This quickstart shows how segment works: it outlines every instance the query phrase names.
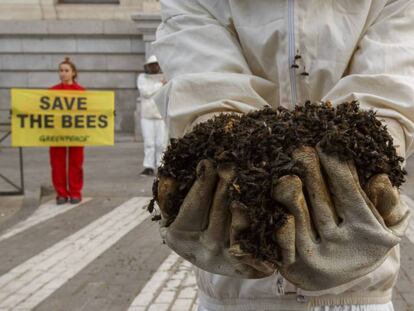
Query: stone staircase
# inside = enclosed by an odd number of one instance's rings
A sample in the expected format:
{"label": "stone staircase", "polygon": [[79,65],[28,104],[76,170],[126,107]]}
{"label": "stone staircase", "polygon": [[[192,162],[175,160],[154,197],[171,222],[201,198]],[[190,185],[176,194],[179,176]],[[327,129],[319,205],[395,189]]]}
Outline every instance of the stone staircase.
{"label": "stone staircase", "polygon": [[116,94],[116,131],[133,132],[136,126],[136,101],[138,94],[136,83],[137,76],[143,67],[145,56],[145,44],[133,20],[62,20],[0,21],[0,109],[10,109],[10,88],[46,88],[59,82],[57,70],[59,64],[65,56],[70,56],[77,66],[79,71],[79,83],[91,90],[114,90]]}

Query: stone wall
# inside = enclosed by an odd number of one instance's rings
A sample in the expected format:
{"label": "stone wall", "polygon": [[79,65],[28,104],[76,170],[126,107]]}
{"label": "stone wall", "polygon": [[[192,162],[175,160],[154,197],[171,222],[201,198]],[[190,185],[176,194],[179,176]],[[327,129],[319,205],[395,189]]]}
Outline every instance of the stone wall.
{"label": "stone wall", "polygon": [[149,45],[147,36],[138,30],[137,24],[132,19],[133,14],[145,15],[147,14],[159,16],[159,0],[120,0],[120,4],[62,4],[55,0],[0,0],[0,112],[2,121],[6,112],[10,107],[10,89],[14,87],[19,88],[46,88],[59,82],[57,68],[65,56],[71,57],[79,69],[79,83],[91,90],[114,90],[116,95],[116,131],[134,133],[140,140],[139,107],[136,100],[139,95],[136,84],[137,75],[142,71]]}
{"label": "stone wall", "polygon": [[65,3],[64,0],[0,0],[0,20],[38,20],[53,19],[57,20],[72,19],[89,19],[112,20],[130,20],[131,12],[137,12],[150,13],[159,12],[159,0],[119,0],[119,4],[89,4],[84,0],[85,4],[81,4]]}
{"label": "stone wall", "polygon": [[133,21],[78,21],[0,21],[0,109],[8,109],[10,105],[10,88],[46,88],[59,82],[57,70],[59,62],[66,56],[71,57],[79,69],[79,82],[88,89],[103,90],[114,90],[116,94],[116,131],[134,132],[135,127],[139,127],[135,120],[136,100],[139,94],[136,85],[136,79],[143,66],[145,58],[145,44]]}

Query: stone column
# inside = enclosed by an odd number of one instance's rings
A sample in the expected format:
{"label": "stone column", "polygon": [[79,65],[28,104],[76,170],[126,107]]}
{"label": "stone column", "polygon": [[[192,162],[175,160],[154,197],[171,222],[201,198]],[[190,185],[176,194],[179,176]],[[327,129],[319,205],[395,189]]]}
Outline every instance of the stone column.
{"label": "stone column", "polygon": [[155,33],[157,28],[161,21],[161,17],[159,13],[155,14],[156,13],[146,14],[142,13],[132,14],[132,20],[136,23],[137,29],[139,34],[141,34],[145,43],[146,49],[146,57],[149,57],[151,53],[151,42],[155,40]]}
{"label": "stone column", "polygon": [[39,4],[41,8],[42,15],[42,19],[50,20],[50,19],[54,20],[57,19],[56,5],[58,1],[59,0],[39,0]]}

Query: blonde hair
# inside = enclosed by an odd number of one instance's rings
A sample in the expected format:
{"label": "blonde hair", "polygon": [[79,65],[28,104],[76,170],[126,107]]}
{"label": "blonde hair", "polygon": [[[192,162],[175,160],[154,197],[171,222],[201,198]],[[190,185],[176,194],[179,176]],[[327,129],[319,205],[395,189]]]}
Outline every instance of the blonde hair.
{"label": "blonde hair", "polygon": [[65,57],[63,61],[59,64],[59,67],[64,64],[66,64],[70,66],[74,74],[73,76],[73,80],[76,80],[78,75],[78,72],[76,66],[71,60],[69,57]]}

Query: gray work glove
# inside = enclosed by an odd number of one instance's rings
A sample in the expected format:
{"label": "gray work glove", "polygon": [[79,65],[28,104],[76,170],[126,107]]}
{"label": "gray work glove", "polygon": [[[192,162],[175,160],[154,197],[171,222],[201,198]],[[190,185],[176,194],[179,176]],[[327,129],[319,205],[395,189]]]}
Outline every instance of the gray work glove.
{"label": "gray work glove", "polygon": [[159,181],[157,202],[161,211],[161,223],[160,232],[167,245],[178,254],[198,267],[209,272],[235,277],[252,278],[260,278],[270,275],[275,271],[276,267],[270,263],[254,259],[252,255],[242,251],[236,241],[236,237],[240,231],[246,229],[249,225],[248,217],[243,211],[242,204],[236,201],[230,202],[228,190],[235,177],[235,170],[231,166],[215,168],[209,160],[201,160],[197,168],[197,178],[181,206],[178,215],[170,225],[171,209],[171,198],[179,187],[173,178],[161,178]]}
{"label": "gray work glove", "polygon": [[394,189],[386,175],[378,175],[371,178],[365,193],[361,187],[354,165],[348,161],[342,161],[338,157],[325,154],[320,148],[303,147],[295,151],[292,157],[303,165],[303,183],[297,175],[282,176],[274,185],[272,194],[274,199],[285,206],[291,214],[285,223],[275,235],[277,241],[282,250],[282,261],[279,267],[280,272],[286,279],[300,288],[311,291],[332,288],[348,282],[370,273],[384,261],[389,251],[400,242],[400,237],[408,224],[409,212],[400,200],[398,191]]}

